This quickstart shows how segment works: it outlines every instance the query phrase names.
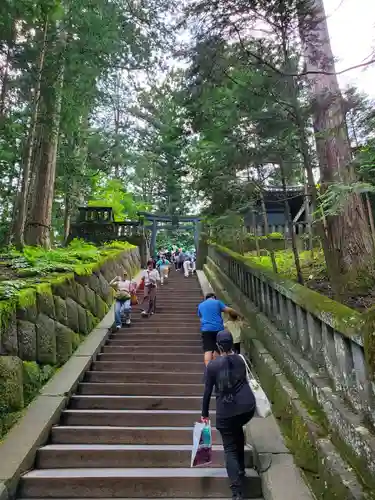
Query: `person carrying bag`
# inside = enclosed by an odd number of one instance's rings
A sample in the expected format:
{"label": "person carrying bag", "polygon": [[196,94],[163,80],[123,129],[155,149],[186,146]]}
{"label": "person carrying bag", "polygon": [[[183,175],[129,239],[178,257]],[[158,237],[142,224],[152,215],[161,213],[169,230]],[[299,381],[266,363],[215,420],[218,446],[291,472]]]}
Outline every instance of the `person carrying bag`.
{"label": "person carrying bag", "polygon": [[272,412],[271,405],[264,391],[258,382],[253,375],[244,356],[240,354],[239,355],[242,359],[246,369],[246,374],[247,382],[251,389],[254,395],[256,402],[256,412],[259,417],[264,418],[268,417]]}
{"label": "person carrying bag", "polygon": [[143,284],[144,290],[144,294],[143,303],[148,302],[147,309],[142,311],[142,316],[147,317],[155,313],[155,309],[157,286],[157,282],[160,281],[160,276],[158,271],[153,268],[153,261],[149,260],[147,263],[147,267],[142,273],[141,280],[141,284]]}
{"label": "person carrying bag", "polygon": [[223,330],[218,333],[216,337],[217,348],[219,356],[207,365],[203,400],[201,421],[206,424],[209,419],[209,406],[213,388],[216,392],[216,426],[221,435],[223,443],[227,473],[229,477],[233,500],[242,500],[245,474],[245,438],[243,428],[254,416],[256,409],[256,402],[255,397],[247,379],[247,370],[242,358],[233,351],[233,337],[229,331]]}
{"label": "person carrying bag", "polygon": [[136,283],[132,279],[128,279],[128,275],[126,271],[124,271],[123,278],[116,276],[109,284],[115,288],[115,318],[116,328],[120,329],[122,325],[122,317],[125,316],[125,324],[130,327],[131,321],[131,316],[132,296],[135,292],[136,288]]}

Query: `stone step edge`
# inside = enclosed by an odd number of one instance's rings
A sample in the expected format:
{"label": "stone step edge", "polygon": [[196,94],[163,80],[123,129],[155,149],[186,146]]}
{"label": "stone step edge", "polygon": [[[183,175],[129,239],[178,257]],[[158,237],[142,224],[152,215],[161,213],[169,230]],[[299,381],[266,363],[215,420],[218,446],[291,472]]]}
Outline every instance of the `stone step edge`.
{"label": "stone step edge", "polygon": [[[135,444],[77,444],[74,443],[70,444],[48,444],[39,448],[39,452],[44,450],[51,451],[55,450],[58,451],[64,451],[68,452],[75,451],[147,451],[151,453],[154,451],[184,451],[191,452],[192,445],[186,444],[175,445],[171,444],[154,444],[148,445],[147,443],[134,445]],[[223,451],[223,445],[212,445],[212,451]]]}
{"label": "stone step edge", "polygon": [[[142,410],[132,409],[128,410],[124,409],[120,410],[116,410],[88,409],[67,409],[63,410],[62,414],[79,414],[83,413],[88,414],[95,414],[95,415],[103,413],[108,414],[137,414],[148,415],[152,414],[157,415],[163,415],[167,414],[174,415],[200,415],[200,409],[194,410],[157,410],[153,409],[147,410]],[[214,415],[217,412],[211,409],[210,414]]]}
{"label": "stone step edge", "polygon": [[[170,478],[204,478],[208,477],[213,478],[227,478],[227,472],[224,467],[208,468],[189,468],[185,467],[177,468],[171,468],[110,468],[106,469],[102,468],[82,468],[72,469],[68,468],[54,469],[35,469],[30,471],[23,475],[23,479],[49,479],[53,478],[60,479],[64,478],[72,480],[79,478],[88,478],[92,477],[99,478],[114,478],[118,477],[129,478]],[[253,478],[258,477],[257,472],[253,469],[246,469],[247,478]]]}

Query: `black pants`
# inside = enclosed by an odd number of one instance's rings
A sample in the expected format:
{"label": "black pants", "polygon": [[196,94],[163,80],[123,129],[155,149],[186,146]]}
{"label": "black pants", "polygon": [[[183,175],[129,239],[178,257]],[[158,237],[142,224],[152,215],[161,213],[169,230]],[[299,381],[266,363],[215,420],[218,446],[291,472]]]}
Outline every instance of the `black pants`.
{"label": "black pants", "polygon": [[216,426],[221,435],[223,443],[225,458],[225,463],[233,496],[243,495],[242,484],[245,473],[245,453],[244,449],[245,445],[245,438],[243,428],[251,419],[255,414],[255,407],[252,411],[234,416],[229,418],[222,419],[218,419]]}

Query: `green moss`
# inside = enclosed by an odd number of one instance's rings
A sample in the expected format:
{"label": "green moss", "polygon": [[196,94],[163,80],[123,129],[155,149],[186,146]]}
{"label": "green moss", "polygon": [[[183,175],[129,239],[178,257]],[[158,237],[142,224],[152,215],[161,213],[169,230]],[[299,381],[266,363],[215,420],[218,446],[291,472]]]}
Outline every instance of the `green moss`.
{"label": "green moss", "polygon": [[10,412],[0,417],[0,421],[1,437],[5,436],[10,429],[18,422],[23,415],[24,414],[24,410],[14,412]]}
{"label": "green moss", "polygon": [[23,406],[22,368],[22,362],[17,356],[0,356],[0,416],[10,412],[22,410]]}
{"label": "green moss", "polygon": [[94,264],[82,264],[75,266],[74,267],[74,272],[79,276],[87,276],[91,274],[95,271],[100,267],[101,263],[96,263]]}
{"label": "green moss", "polygon": [[56,367],[49,365],[39,365],[38,363],[29,361],[23,361],[23,387],[25,406],[29,404],[38,394],[47,381],[53,376],[56,371]]}
{"label": "green moss", "polygon": [[34,398],[38,393],[41,387],[40,376],[41,369],[37,363],[33,361],[23,361],[23,383],[24,399],[25,405],[28,405]]}
{"label": "green moss", "polygon": [[52,295],[52,291],[51,284],[46,282],[42,283],[40,283],[35,286],[36,292],[39,294],[47,294]]}
{"label": "green moss", "polygon": [[81,343],[85,338],[85,336],[78,333],[74,332],[74,334],[72,338],[72,348],[74,352],[77,348],[78,348]]}
{"label": "green moss", "polygon": [[14,301],[0,301],[0,328],[3,330],[7,328],[12,320],[12,318],[15,312],[15,306]]}
{"label": "green moss", "polygon": [[364,346],[366,362],[368,370],[368,375],[373,382],[375,379],[375,307],[373,307],[363,314],[364,318],[363,337],[364,335]]}
{"label": "green moss", "polygon": [[27,308],[32,306],[36,304],[36,292],[35,290],[31,288],[27,288],[27,289],[20,290],[18,297],[18,306],[22,308]]}

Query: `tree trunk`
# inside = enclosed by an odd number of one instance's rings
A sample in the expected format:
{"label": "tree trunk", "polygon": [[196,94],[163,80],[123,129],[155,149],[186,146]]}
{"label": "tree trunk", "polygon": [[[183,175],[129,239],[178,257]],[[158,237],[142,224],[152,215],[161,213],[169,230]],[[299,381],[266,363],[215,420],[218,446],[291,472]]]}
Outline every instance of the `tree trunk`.
{"label": "tree trunk", "polygon": [[292,248],[294,259],[297,276],[297,280],[302,286],[304,283],[304,281],[301,268],[298,251],[295,231],[294,230],[292,218],[289,204],[288,200],[288,196],[286,184],[286,179],[284,165],[282,159],[280,162],[280,170],[282,183],[284,203],[284,207],[287,224],[291,239],[292,244]]}
{"label": "tree trunk", "polygon": [[[268,219],[265,202],[264,199],[263,193],[260,189],[259,195],[261,203],[262,214],[264,226],[264,234],[267,238],[269,234],[269,232],[268,227],[269,229]],[[269,251],[271,261],[273,270],[277,275],[278,272],[277,265],[273,248],[267,251]],[[268,243],[271,244],[271,243],[268,239]]]}
{"label": "tree trunk", "polygon": [[305,210],[305,217],[307,229],[308,239],[308,248],[310,252],[311,258],[314,259],[313,236],[312,222],[311,203],[311,198],[309,195],[309,190],[307,180],[305,182],[305,194],[304,198]]}
{"label": "tree trunk", "polygon": [[257,256],[258,257],[260,257],[260,250],[258,234],[257,235],[256,220],[255,210],[253,207],[251,212],[252,216],[252,225],[254,233],[254,238]]}
{"label": "tree trunk", "polygon": [[9,68],[11,53],[11,49],[9,45],[8,44],[7,55],[6,53],[6,58],[3,69],[3,74],[1,87],[0,98],[0,118],[3,118],[5,113],[5,101],[8,87],[9,75]]}
{"label": "tree trunk", "polygon": [[375,227],[373,213],[370,198],[368,194],[369,193],[365,193],[365,197],[368,215],[369,222],[371,230],[371,233],[374,245],[375,247]]}
{"label": "tree trunk", "polygon": [[[337,79],[324,8],[323,0],[314,0],[312,9],[308,12],[299,12],[301,37],[303,41],[306,61],[306,70],[316,74],[308,74],[308,80],[313,101],[313,119],[316,144],[321,174],[321,183],[323,192],[331,184],[341,182],[349,184],[355,180],[353,169],[350,165],[351,158],[341,94]],[[327,239],[330,256],[329,263],[337,262],[336,270],[327,263],[328,271],[337,296],[344,296],[348,281],[355,285],[355,281],[363,275],[373,274],[374,248],[361,197],[356,193],[348,195],[341,214],[327,217]]]}
{"label": "tree trunk", "polygon": [[64,220],[64,234],[63,239],[64,245],[67,245],[68,239],[70,234],[71,220],[71,207],[70,196],[67,192],[65,195]]}
{"label": "tree trunk", "polygon": [[[41,246],[48,249],[51,245],[50,236],[52,216],[52,206],[53,200],[56,169],[56,161],[59,133],[62,96],[62,90],[64,79],[64,58],[63,54],[66,42],[65,34],[62,29],[61,34],[60,43],[58,43],[58,58],[56,72],[50,70],[55,66],[46,68],[51,72],[45,78],[42,95],[45,111],[42,133],[41,150],[41,157],[40,162],[36,171],[35,190],[30,215],[30,219],[27,224],[25,235],[25,242],[30,245]],[[37,192],[38,196],[34,196]]]}
{"label": "tree trunk", "polygon": [[44,64],[47,48],[47,36],[48,20],[46,20],[44,30],[43,39],[43,43],[39,59],[37,75],[37,79],[35,85],[29,129],[24,153],[21,177],[21,188],[18,194],[16,202],[16,215],[13,226],[13,236],[16,247],[20,249],[24,244],[24,235],[25,225],[29,195],[31,168],[33,158],[36,136],[40,97],[41,80]]}

